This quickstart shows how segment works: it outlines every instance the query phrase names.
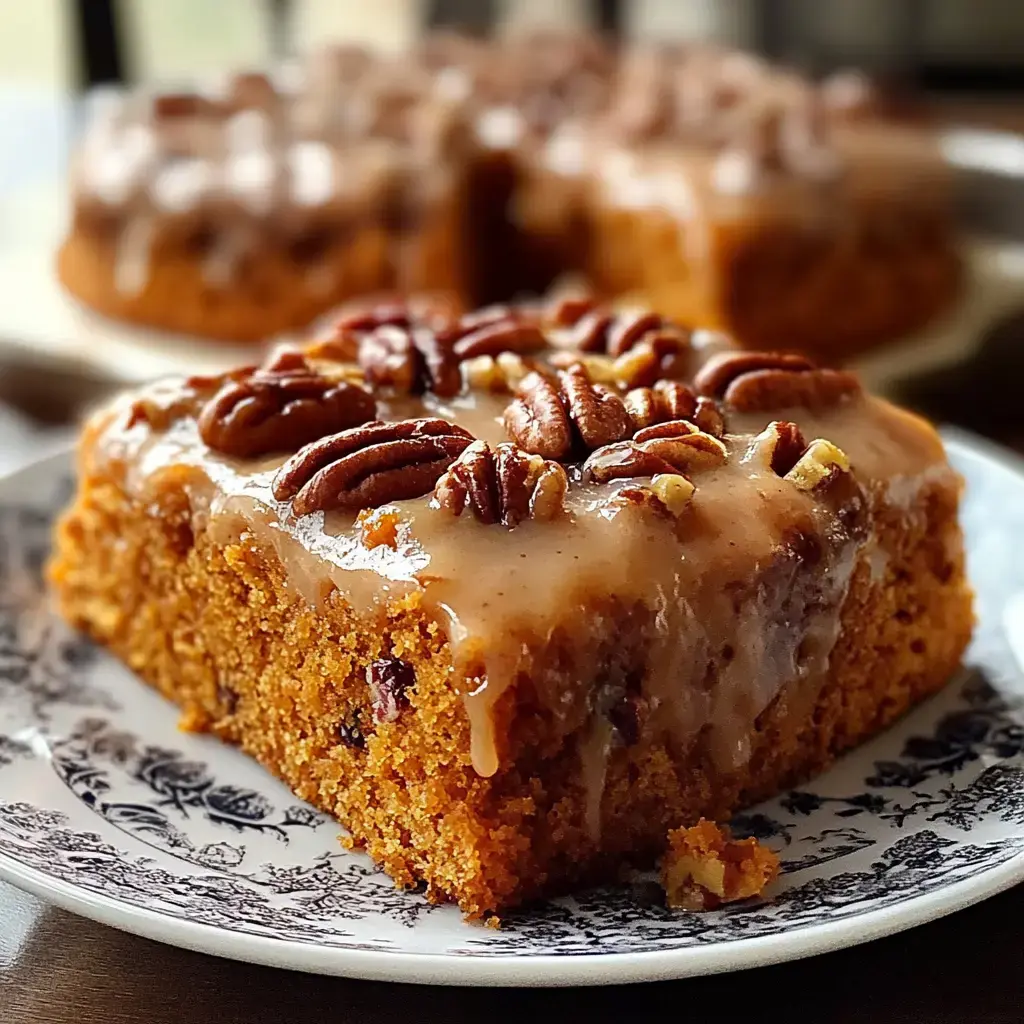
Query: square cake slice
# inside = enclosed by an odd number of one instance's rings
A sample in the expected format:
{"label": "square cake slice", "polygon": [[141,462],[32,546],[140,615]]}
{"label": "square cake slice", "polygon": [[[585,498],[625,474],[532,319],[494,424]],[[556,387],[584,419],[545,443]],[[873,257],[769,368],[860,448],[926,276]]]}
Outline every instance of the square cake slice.
{"label": "square cake slice", "polygon": [[957,511],[961,485],[930,425],[862,392],[855,377],[797,356],[742,352],[716,333],[688,329],[657,315],[563,301],[553,308],[494,308],[463,317],[391,306],[345,316],[335,335],[307,348],[280,348],[263,364],[217,378],[173,379],[123,397],[91,417],[80,442],[78,494],[59,525],[50,575],[62,612],[183,710],[183,723],[241,746],[311,803],[336,816],[351,837],[403,886],[425,882],[428,895],[477,917],[655,861],[670,830],[715,820],[806,778],[943,686],[957,667],[973,626]]}

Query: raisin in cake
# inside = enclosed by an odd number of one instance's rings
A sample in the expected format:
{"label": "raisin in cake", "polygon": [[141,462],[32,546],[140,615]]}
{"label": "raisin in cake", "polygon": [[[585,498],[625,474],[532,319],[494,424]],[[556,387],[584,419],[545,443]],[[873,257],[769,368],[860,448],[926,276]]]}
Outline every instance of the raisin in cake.
{"label": "raisin in cake", "polygon": [[837,358],[920,327],[954,300],[959,276],[947,170],[930,132],[889,118],[865,82],[845,74],[818,84],[744,54],[701,47],[611,47],[588,36],[541,36],[487,43],[439,35],[394,58],[347,48],[325,50],[279,75],[241,74],[199,93],[128,94],[96,115],[73,163],[73,221],[58,258],[59,276],[70,293],[109,316],[212,337],[256,341],[305,324],[353,296],[376,291],[450,291],[468,308],[521,294],[541,294],[560,274],[579,272],[604,296],[638,295],[667,314],[729,331],[748,348],[798,348]]}
{"label": "raisin in cake", "polygon": [[280,348],[263,364],[220,377],[170,380],[127,395],[91,417],[81,438],[78,493],[59,525],[50,575],[63,613],[182,709],[185,724],[238,744],[310,802],[331,813],[400,885],[425,882],[430,898],[455,900],[472,917],[601,878],[660,854],[667,830],[728,814],[805,779],[945,684],[972,633],[972,607],[957,516],[961,484],[929,424],[863,392],[854,376],[795,355],[741,352],[725,337],[646,312],[617,313],[574,299],[551,308],[499,307],[460,317],[391,304],[348,316],[314,346]]}

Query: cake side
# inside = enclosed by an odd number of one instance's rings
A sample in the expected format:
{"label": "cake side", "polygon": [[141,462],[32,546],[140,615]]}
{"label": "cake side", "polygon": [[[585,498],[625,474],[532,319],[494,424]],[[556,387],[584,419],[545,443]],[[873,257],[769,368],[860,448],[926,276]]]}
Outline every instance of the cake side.
{"label": "cake side", "polygon": [[[654,858],[669,828],[727,814],[803,779],[943,685],[955,669],[972,627],[957,510],[960,485],[930,427],[856,391],[850,378],[784,357],[743,356],[682,334],[676,350],[703,396],[668,381],[618,400],[612,387],[591,385],[581,362],[565,371],[544,370],[519,382],[517,395],[455,387],[433,362],[433,391],[402,395],[395,360],[386,386],[368,352],[397,337],[356,316],[348,324],[370,330],[355,347],[378,389],[371,397],[355,367],[293,353],[223,381],[178,382],[132,395],[97,415],[83,436],[78,497],[59,528],[51,575],[63,612],[184,709],[184,722],[238,743],[314,804],[332,813],[402,885],[424,879],[433,898],[451,898],[474,917],[585,881],[611,879],[624,863]],[[559,386],[587,437],[613,413],[631,440],[601,444],[581,463],[577,448],[559,449],[558,404],[547,407],[539,434],[517,417]],[[364,423],[305,446],[291,457],[261,454],[257,445],[368,418],[375,405],[384,422]],[[501,345],[524,344],[534,320],[475,317],[462,371],[474,376],[481,324],[504,324]],[[693,421],[649,422],[669,393]],[[295,396],[289,418],[260,403],[280,393]],[[611,332],[644,334],[631,319]]]}

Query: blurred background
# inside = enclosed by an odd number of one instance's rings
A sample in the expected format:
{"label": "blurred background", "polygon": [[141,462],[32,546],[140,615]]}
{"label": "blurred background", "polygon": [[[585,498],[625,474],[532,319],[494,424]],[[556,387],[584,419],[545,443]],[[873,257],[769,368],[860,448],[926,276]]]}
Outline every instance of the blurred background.
{"label": "blurred background", "polygon": [[971,356],[946,366],[905,373],[892,383],[895,395],[942,421],[959,424],[1024,450],[1024,404],[1017,393],[1020,345],[1024,343],[1024,33],[1024,4],[1017,0],[216,0],[6,0],[0,6],[0,470],[38,451],[40,443],[58,443],[82,411],[114,385],[86,361],[35,345],[30,334],[39,312],[25,300],[51,256],[39,250],[43,229],[63,217],[65,167],[81,117],[82,98],[96,87],[144,82],[185,83],[201,75],[268,64],[329,40],[354,40],[397,51],[430,26],[449,25],[498,34],[532,26],[594,25],[625,38],[706,40],[739,46],[816,73],[855,65],[866,70],[911,104],[918,104],[949,129],[946,152],[958,169],[961,216],[968,235],[999,240],[1003,281],[1000,302],[966,328],[979,337],[963,340]]}

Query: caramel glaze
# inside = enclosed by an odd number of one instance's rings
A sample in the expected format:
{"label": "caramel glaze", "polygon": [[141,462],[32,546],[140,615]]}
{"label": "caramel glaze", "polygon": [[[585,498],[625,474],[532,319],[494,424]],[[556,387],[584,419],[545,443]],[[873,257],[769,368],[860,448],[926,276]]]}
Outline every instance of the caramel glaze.
{"label": "caramel glaze", "polygon": [[[597,828],[607,755],[615,738],[608,711],[626,690],[642,697],[649,711],[640,737],[669,737],[683,748],[699,737],[723,771],[745,763],[756,718],[779,695],[793,707],[813,698],[824,679],[852,573],[862,561],[880,583],[887,558],[869,529],[853,535],[841,526],[835,509],[773,472],[765,440],[756,441],[766,417],[730,415],[726,464],[696,475],[693,503],[678,521],[615,498],[631,481],[570,487],[565,518],[550,522],[526,521],[511,530],[443,512],[426,497],[395,503],[402,522],[397,547],[365,548],[354,515],[333,512],[297,517],[270,493],[274,471],[284,457],[239,462],[214,454],[198,438],[194,416],[173,419],[166,428],[133,421],[129,410],[135,394],[95,416],[87,434],[87,449],[145,505],[170,475],[190,495],[195,531],[208,530],[217,541],[246,541],[277,553],[295,589],[314,607],[335,587],[357,612],[373,618],[390,600],[417,589],[427,609],[447,631],[452,657],[452,683],[463,696],[472,731],[472,764],[482,777],[499,772],[508,738],[495,734],[491,709],[517,679],[527,678],[565,734],[576,733],[591,825]],[[794,420],[808,439],[824,436],[844,450],[871,506],[914,516],[922,487],[956,482],[935,432],[918,418],[866,395],[820,415],[799,409],[780,410],[773,418]],[[385,419],[427,414],[448,417],[487,441],[505,440],[500,421],[506,398],[473,393],[446,403],[430,395],[386,406]],[[637,662],[616,675],[608,667],[609,607],[639,614],[644,635]],[[572,653],[572,679],[552,668],[544,653],[555,636]],[[181,402],[181,384],[173,382],[148,389],[151,408]]]}

